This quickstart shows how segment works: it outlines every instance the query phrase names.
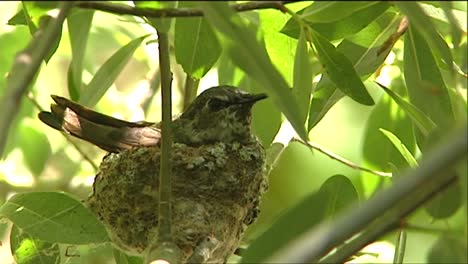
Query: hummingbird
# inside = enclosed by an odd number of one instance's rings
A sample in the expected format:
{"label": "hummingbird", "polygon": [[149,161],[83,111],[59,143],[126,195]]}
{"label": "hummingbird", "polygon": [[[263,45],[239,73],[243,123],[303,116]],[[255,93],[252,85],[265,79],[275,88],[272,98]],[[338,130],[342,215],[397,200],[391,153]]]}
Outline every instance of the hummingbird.
{"label": "hummingbird", "polygon": [[[240,244],[245,229],[257,218],[261,196],[267,189],[267,182],[265,172],[265,150],[251,131],[251,109],[255,103],[266,98],[266,94],[250,94],[232,86],[224,85],[207,89],[198,96],[181,115],[172,121],[173,131],[172,170],[172,213],[173,239],[182,251],[181,262],[224,263]],[[103,159],[93,185],[93,191],[85,203],[97,216],[105,226],[114,245],[130,255],[142,255],[157,237],[159,189],[158,179],[161,151],[160,147],[161,135],[161,124],[143,121],[137,122],[130,122],[114,118],[94,111],[62,97],[51,95],[54,101],[49,112],[43,111],[39,113],[39,119],[49,126],[89,142],[109,152]]]}

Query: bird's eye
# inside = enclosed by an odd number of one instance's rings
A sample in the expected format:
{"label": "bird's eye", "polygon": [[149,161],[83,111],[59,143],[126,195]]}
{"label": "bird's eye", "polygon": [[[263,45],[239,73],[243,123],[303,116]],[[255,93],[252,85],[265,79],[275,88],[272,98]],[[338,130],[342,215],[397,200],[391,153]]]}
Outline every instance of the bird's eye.
{"label": "bird's eye", "polygon": [[208,101],[208,106],[211,111],[215,111],[215,112],[227,107],[228,106],[227,102],[216,98],[213,98]]}

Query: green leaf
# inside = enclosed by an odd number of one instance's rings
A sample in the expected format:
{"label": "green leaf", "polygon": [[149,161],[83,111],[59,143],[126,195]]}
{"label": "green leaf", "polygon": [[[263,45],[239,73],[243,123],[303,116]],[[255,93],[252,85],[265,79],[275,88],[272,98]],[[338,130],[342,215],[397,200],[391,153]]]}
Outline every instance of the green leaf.
{"label": "green leaf", "polygon": [[[381,171],[393,171],[397,169],[401,171],[407,168],[408,164],[391,142],[383,136],[379,129],[384,129],[397,135],[401,141],[408,149],[410,153],[416,153],[416,143],[411,120],[408,116],[387,94],[383,94],[381,99],[373,109],[367,121],[365,131],[363,137],[363,143],[362,152],[365,163],[365,167]],[[394,83],[391,84],[394,89],[404,89],[403,85],[399,86]],[[373,85],[377,89],[375,84],[369,82],[369,85]]]}
{"label": "green leaf", "polygon": [[319,193],[323,194],[324,200],[322,200],[323,205],[326,209],[326,213],[325,216],[329,219],[333,219],[337,216],[339,212],[351,205],[355,205],[356,202],[358,202],[358,194],[352,183],[346,176],[342,175],[334,175],[326,180],[324,184],[319,188]]}
{"label": "green leaf", "polygon": [[[386,12],[367,27],[351,38],[343,40],[337,47],[337,50],[346,55],[354,66],[360,77],[365,79],[367,75],[376,71],[384,61],[392,46],[386,47],[385,43],[394,38],[393,36],[397,31],[397,26],[401,19],[394,13],[390,12]],[[310,131],[324,116],[333,105],[345,95],[331,82],[329,77],[325,74],[318,83],[311,103],[308,122],[308,130]]]}
{"label": "green leaf", "polygon": [[[443,191],[435,195],[435,197],[431,199],[425,207],[426,210],[429,215],[436,219],[446,219],[456,213],[458,209],[462,206],[462,192],[460,182],[455,182],[457,183],[451,185],[450,187]],[[448,174],[455,173],[455,172],[449,169],[446,173]],[[466,174],[463,176],[466,177]]]}
{"label": "green leaf", "polygon": [[259,263],[269,256],[281,249],[281,247],[311,229],[322,221],[335,217],[338,212],[347,207],[358,200],[358,195],[354,187],[349,179],[342,175],[336,175],[329,178],[322,186],[319,191],[309,196],[278,218],[274,224],[264,233],[254,241],[250,245],[243,256],[241,263]]}
{"label": "green leaf", "polygon": [[391,132],[387,130],[380,128],[379,130],[390,140],[395,147],[400,153],[411,167],[413,167],[413,168],[418,166],[418,164],[416,160],[412,154],[408,149],[400,140],[400,139]]}
{"label": "green leaf", "polygon": [[350,2],[328,1],[316,1],[311,6],[306,8],[301,16],[305,19],[310,22],[325,23],[340,20],[358,11],[369,7],[378,3],[377,1],[356,1]]}
{"label": "green leaf", "polygon": [[447,44],[443,39],[437,32],[432,22],[429,18],[424,12],[420,5],[416,2],[411,2],[406,1],[402,2],[395,2],[395,4],[402,12],[406,14],[409,19],[411,25],[412,31],[416,30],[421,34],[424,39],[424,42],[429,44],[433,51],[435,51],[438,55],[449,67],[450,71],[453,71],[453,58],[450,49]]}
{"label": "green leaf", "polygon": [[[410,102],[424,113],[440,128],[451,128],[454,122],[454,118],[449,94],[433,55],[426,41],[415,27],[414,28],[411,24],[405,37],[404,50],[404,70],[405,80],[408,91]],[[427,136],[417,134],[417,139],[421,149],[426,143]]]}
{"label": "green leaf", "polygon": [[199,4],[204,12],[206,18],[210,25],[217,30],[216,32],[219,36],[224,38],[225,47],[235,64],[237,65],[259,84],[288,119],[300,137],[305,140],[307,137],[304,126],[300,119],[300,110],[290,88],[277,69],[273,66],[263,43],[257,39],[256,30],[252,25],[248,25],[243,21],[239,15],[233,12],[226,2],[204,2]]}
{"label": "green leaf", "polygon": [[436,128],[435,123],[428,117],[422,111],[412,104],[404,99],[399,95],[386,87],[377,83],[405,112],[411,119],[416,127],[420,130],[423,135],[428,136],[431,131]]}
{"label": "green leaf", "polygon": [[[327,210],[323,204],[322,200],[326,194],[317,192],[307,197],[297,205],[290,209],[285,213],[279,217],[271,227],[259,237],[249,245],[242,257],[241,263],[259,263],[293,239],[299,236],[308,229],[320,223],[325,218]],[[307,218],[307,222],[303,220]]]}
{"label": "green leaf", "polygon": [[[25,1],[22,2],[23,6],[23,12],[25,16],[27,24],[29,28],[32,35],[43,34],[47,28],[49,23],[52,19],[53,15],[48,12],[58,7],[58,2],[37,1],[33,1],[29,2]],[[50,44],[48,53],[44,59],[47,63],[56,51],[59,45],[61,38],[62,28],[62,24],[61,26],[60,33]],[[37,31],[41,32],[36,34]]]}
{"label": "green leaf", "polygon": [[44,168],[46,163],[52,152],[51,146],[47,137],[43,132],[37,129],[33,126],[24,123],[19,126],[18,133],[19,134],[18,145],[21,149],[24,156],[25,162],[31,172],[36,176],[40,175]]}
{"label": "green leaf", "polygon": [[[202,17],[194,18],[187,18],[177,18],[175,24],[174,42],[175,50],[175,56],[178,63],[181,64],[185,72],[194,78],[199,79],[203,77],[212,67],[218,59],[221,53],[221,47],[216,36],[206,21],[206,19]],[[196,3],[183,1],[178,6],[182,8],[193,7],[197,5]]]}
{"label": "green leaf", "polygon": [[[266,51],[272,63],[281,74],[290,87],[293,82],[294,47],[297,45],[297,40],[291,38],[283,34],[278,34],[278,32],[284,25],[284,24],[290,16],[289,14],[284,14],[272,9],[267,10],[262,10],[258,15],[260,21],[258,25],[264,39]],[[255,21],[251,23],[256,23]]]}
{"label": "green leaf", "polygon": [[428,263],[467,263],[467,249],[466,238],[458,238],[442,234],[444,235],[440,236],[431,248],[428,254],[427,259]]}
{"label": "green leaf", "polygon": [[318,33],[312,31],[311,35],[320,60],[324,66],[328,76],[331,80],[342,92],[361,104],[368,105],[373,105],[374,101],[367,91],[351,62],[329,42]]}
{"label": "green leaf", "polygon": [[[366,27],[386,11],[391,6],[386,2],[378,2],[377,4],[369,6],[356,12],[349,16],[329,23],[317,22],[318,23],[305,21],[303,22],[311,26],[316,31],[329,40],[337,40],[354,34],[360,31]],[[281,32],[293,38],[298,39],[300,34],[300,27],[295,19],[290,18],[281,30]],[[304,12],[299,10],[298,14],[302,14]]]}
{"label": "green leaf", "polygon": [[15,263],[19,264],[50,263],[60,263],[60,249],[57,243],[44,242],[33,237],[27,233],[21,230],[15,225],[13,225],[10,235],[10,243],[11,251],[15,260]]}
{"label": "green leaf", "polygon": [[310,60],[308,49],[307,42],[303,33],[301,33],[299,40],[297,44],[296,53],[294,62],[293,81],[293,93],[299,103],[299,107],[301,111],[301,120],[303,124],[307,117],[311,95],[313,74],[312,69],[312,64]]}
{"label": "green leaf", "polygon": [[67,19],[71,49],[72,53],[72,59],[68,71],[68,89],[71,99],[75,101],[79,99],[81,91],[82,82],[83,62],[92,21],[93,19],[94,11],[90,10],[75,10]]}
{"label": "green leaf", "polygon": [[140,46],[144,39],[150,35],[146,35],[135,39],[131,41],[121,48],[115,53],[101,66],[92,79],[86,88],[83,92],[78,102],[86,106],[91,107],[95,105],[105,93],[113,83],[128,62],[131,58],[136,49]]}
{"label": "green leaf", "polygon": [[23,231],[43,241],[73,244],[104,243],[109,241],[106,231],[103,226],[91,212],[78,201],[63,193],[47,192],[32,192],[28,193],[17,194],[12,197],[0,207],[0,215],[9,219]]}
{"label": "green leaf", "polygon": [[28,24],[28,22],[26,18],[25,13],[23,10],[19,10],[15,15],[8,20],[7,25],[10,25],[14,26],[19,25],[23,25],[27,26]]}

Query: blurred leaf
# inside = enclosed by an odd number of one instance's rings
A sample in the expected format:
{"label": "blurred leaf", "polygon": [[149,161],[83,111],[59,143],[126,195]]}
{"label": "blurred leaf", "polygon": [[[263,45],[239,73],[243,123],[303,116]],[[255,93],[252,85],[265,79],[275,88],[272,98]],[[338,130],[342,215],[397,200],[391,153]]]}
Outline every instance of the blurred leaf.
{"label": "blurred leaf", "polygon": [[323,193],[324,200],[322,200],[323,206],[326,207],[326,217],[329,219],[334,219],[340,211],[355,203],[359,200],[358,194],[351,181],[346,177],[342,175],[334,175],[325,181],[325,182],[320,188],[319,193]]}
{"label": "blurred leaf", "polygon": [[311,95],[313,74],[312,69],[312,65],[310,60],[308,48],[308,44],[303,33],[301,33],[297,45],[295,58],[294,62],[293,81],[293,93],[296,97],[301,111],[301,120],[304,124],[307,117]]}
{"label": "blurred leaf", "polygon": [[12,17],[8,20],[7,25],[11,25],[14,26],[19,25],[23,25],[27,26],[28,24],[27,19],[26,19],[24,11],[21,9]]}
{"label": "blurred leaf", "polygon": [[450,49],[447,44],[443,39],[437,32],[432,22],[424,12],[421,7],[417,2],[410,2],[407,1],[403,2],[395,2],[395,4],[402,12],[406,14],[410,21],[411,27],[415,31],[417,30],[422,36],[424,38],[424,42],[430,45],[431,47],[438,55],[449,67],[450,71],[453,71],[453,58]]}
{"label": "blurred leaf", "polygon": [[336,86],[344,93],[359,103],[366,105],[373,105],[374,102],[357,73],[351,62],[329,42],[318,33],[312,31],[311,35],[320,60],[324,65],[327,75]]}
{"label": "blurred leaf", "polygon": [[[292,208],[288,209],[288,211],[279,217],[271,227],[259,237],[249,245],[242,258],[241,263],[259,263],[274,252],[278,250],[284,245],[307,230],[318,224],[325,219],[327,210],[322,202],[326,194],[317,192],[307,197],[297,205]],[[303,220],[307,218],[307,222]]]}
{"label": "blurred leaf", "polygon": [[257,40],[255,28],[246,24],[239,15],[233,12],[226,2],[204,2],[199,5],[204,12],[207,20],[212,27],[216,28],[216,33],[225,38],[225,47],[234,62],[253,79],[259,83],[259,84],[275,103],[288,119],[300,137],[305,140],[307,138],[304,126],[300,121],[300,110],[294,97],[288,85],[277,69],[273,66],[262,42]]}
{"label": "blurred leaf", "polygon": [[[452,1],[452,7],[455,11],[456,10],[467,12],[468,8],[467,2],[465,1]],[[440,3],[443,1],[419,1],[422,3],[430,5],[437,7],[440,7],[444,4]]]}
{"label": "blurred leaf", "polygon": [[[257,103],[253,106],[252,115],[252,130],[254,134],[258,137],[263,146],[267,147],[271,144],[275,137],[281,125],[282,119],[281,113],[271,100],[263,100]],[[258,83],[254,81],[250,78],[245,78],[240,82],[240,87],[251,93],[257,93],[264,92],[264,89]],[[266,115],[269,118],[265,118]]]}
{"label": "blurred leaf", "polygon": [[[303,21],[310,26],[316,31],[329,40],[337,40],[354,34],[360,31],[366,27],[388,9],[391,6],[386,2],[378,2],[377,4],[369,6],[356,12],[349,16],[329,23],[317,22],[308,22],[307,20]],[[281,32],[295,39],[299,38],[300,32],[300,28],[297,22],[291,17],[281,30]],[[299,10],[298,14],[302,14],[304,12]]]}
{"label": "blurred leaf", "polygon": [[43,242],[45,241],[38,240],[21,230],[15,225],[13,225],[10,235],[10,243],[11,251],[15,260],[17,264],[54,263],[60,263],[60,249],[58,243]]}
{"label": "blurred leaf", "polygon": [[83,62],[90,30],[94,14],[94,11],[90,10],[80,10],[78,9],[68,16],[67,22],[72,53],[72,59],[68,71],[68,91],[72,100],[77,101],[80,96],[82,83]]}
{"label": "blurred leaf", "polygon": [[301,16],[308,21],[312,22],[323,23],[331,22],[335,21],[340,20],[358,11],[369,7],[378,3],[377,1],[355,1],[349,2],[329,1],[317,1],[305,9]]}
{"label": "blurred leaf", "polygon": [[16,194],[0,207],[0,215],[7,218],[20,228],[24,232],[34,237],[43,241],[71,244],[83,244],[108,242],[109,240],[107,233],[103,226],[91,212],[80,202],[63,193],[49,192],[31,192],[29,193]]}
{"label": "blurred leaf", "polygon": [[[395,13],[387,12],[380,17],[363,30],[349,39],[345,39],[337,46],[337,50],[344,54],[351,62],[359,75],[365,79],[367,75],[376,71],[384,61],[392,46],[388,47],[386,52],[381,50],[385,45],[388,40],[394,38],[391,36],[397,32],[397,27],[401,19]],[[316,87],[310,106],[308,124],[308,132],[321,120],[332,106],[344,96],[344,95],[331,81],[327,74],[324,74]]]}
{"label": "blurred leaf", "polygon": [[[445,14],[450,23],[452,38],[452,43],[456,49],[457,48],[458,48],[461,41],[462,35],[462,30],[459,23],[454,14],[452,8],[452,2],[448,2],[440,1],[441,6],[444,11]],[[466,22],[465,25],[466,27]]]}
{"label": "blurred leaf", "polygon": [[25,162],[31,172],[36,176],[40,175],[44,168],[46,163],[52,152],[51,146],[47,137],[43,132],[37,129],[33,126],[24,123],[20,125],[18,130],[19,138],[17,139],[18,145],[21,149],[24,156]]}
{"label": "blurred leaf", "polygon": [[431,131],[436,128],[436,124],[419,109],[412,104],[408,102],[399,95],[386,87],[382,85],[378,84],[401,108],[412,120],[414,125],[420,130],[423,135],[428,136]]}
{"label": "blurred leaf", "polygon": [[387,130],[380,128],[382,129],[379,129],[392,143],[395,147],[405,159],[410,166],[414,168],[418,166],[418,164],[416,160],[412,154],[408,149],[400,140],[400,139],[391,132]]}
{"label": "blurred leaf", "polygon": [[[45,31],[49,23],[52,19],[55,14],[49,12],[58,7],[58,2],[48,1],[32,1],[30,2],[26,1],[22,1],[24,17],[30,30],[31,35],[36,35],[35,38],[39,34],[44,34],[41,31]],[[59,45],[61,38],[62,29],[60,29],[59,34],[50,44],[48,54],[44,59],[47,63],[56,51]],[[40,32],[36,32],[39,30]]]}
{"label": "blurred leaf", "polygon": [[[159,9],[164,8],[172,8],[176,7],[178,1],[132,1],[136,7],[145,8]],[[167,18],[147,18],[149,24],[153,26],[154,28],[160,32],[166,33],[169,32],[173,19],[169,18],[165,17]]]}
{"label": "blurred leaf", "polygon": [[329,178],[322,186],[319,191],[307,197],[297,205],[291,208],[285,213],[277,219],[275,223],[264,233],[261,236],[251,243],[243,256],[241,263],[259,263],[288,243],[302,234],[328,218],[333,217],[341,210],[357,201],[358,195],[354,187],[349,179],[342,175],[336,175]]}
{"label": "blurred leaf", "polygon": [[[405,38],[404,49],[404,71],[406,84],[409,96],[411,102],[431,119],[439,128],[450,129],[454,122],[454,118],[449,95],[446,87],[433,55],[426,41],[414,27],[410,25],[409,29]],[[426,137],[417,133],[417,139],[421,149],[426,143]]]}
{"label": "blurred leaf", "polygon": [[439,237],[428,253],[427,259],[428,263],[467,263],[467,249],[466,238],[454,238],[447,235],[443,235]]}
{"label": "blurred leaf", "polygon": [[[174,42],[175,50],[175,56],[178,63],[181,64],[185,72],[194,78],[199,79],[203,77],[212,67],[218,59],[221,53],[221,47],[214,33],[208,24],[205,18],[201,17],[193,18],[177,18],[175,24]],[[178,6],[182,8],[193,7],[197,5],[196,3],[183,1]]]}
{"label": "blurred leaf", "polygon": [[[48,12],[59,7],[59,2],[55,1],[23,1],[22,3],[23,11],[26,17],[25,17],[27,22],[29,23],[33,23],[32,27],[35,28],[39,27],[41,17],[47,15]],[[31,33],[31,34],[35,32],[35,30],[34,29]]]}
{"label": "blurred leaf", "polygon": [[234,64],[232,60],[226,52],[222,52],[219,60],[216,66],[218,73],[218,83],[223,84],[230,84],[245,89],[245,87],[241,87],[240,84],[245,79],[246,73],[239,68],[239,67]]}
{"label": "blurred leaf", "polygon": [[[366,128],[363,137],[363,141],[362,154],[367,166],[380,171],[392,171],[395,169],[402,170],[408,167],[407,163],[396,148],[382,134],[379,129],[384,129],[398,136],[402,143],[408,148],[410,153],[414,154],[416,151],[416,144],[411,121],[408,116],[388,95],[383,94],[382,98],[373,109],[367,121]],[[392,169],[390,164],[392,164],[396,167]]]}
{"label": "blurred leaf", "polygon": [[150,35],[146,35],[135,39],[131,41],[121,48],[115,53],[101,66],[92,79],[86,88],[82,93],[80,98],[78,102],[86,106],[91,107],[95,105],[110,87],[131,58],[132,58],[133,54],[143,41],[143,40]]}
{"label": "blurred leaf", "polygon": [[[461,207],[462,203],[462,192],[461,187],[459,182],[455,182],[457,183],[453,184],[445,190],[439,193],[426,204],[425,208],[427,212],[431,216],[436,219],[444,219],[448,218],[457,212],[457,210]],[[445,173],[449,174],[456,173],[453,171],[449,170]]]}

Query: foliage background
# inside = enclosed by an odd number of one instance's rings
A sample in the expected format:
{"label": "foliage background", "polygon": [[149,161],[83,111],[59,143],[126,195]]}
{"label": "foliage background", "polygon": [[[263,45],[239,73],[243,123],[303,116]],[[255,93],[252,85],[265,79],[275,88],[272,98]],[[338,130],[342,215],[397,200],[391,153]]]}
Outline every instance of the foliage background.
{"label": "foliage background", "polygon": [[[88,195],[96,171],[64,136],[41,123],[37,118],[38,106],[46,110],[51,102],[50,93],[78,99],[84,88],[71,85],[69,69],[72,59],[77,59],[70,44],[69,24],[64,24],[60,44],[47,64],[43,63],[38,76],[22,99],[12,126],[0,166],[0,198],[3,202],[16,193],[43,191],[64,191],[81,200]],[[372,82],[376,80],[407,100],[408,76],[414,73],[403,50],[408,47],[408,30],[402,37],[398,37],[382,65],[364,74],[358,72],[362,78],[368,78],[364,84],[377,105],[362,105],[346,95],[329,109],[324,108],[326,115],[307,133],[311,142],[364,167],[397,174],[409,166],[401,154],[378,129],[383,128],[394,132],[416,158],[421,158],[422,140],[418,149],[415,139],[422,136],[417,133],[415,137],[411,119],[383,90]],[[245,241],[252,241],[271,226],[279,217],[321,188],[326,180],[335,175],[344,175],[351,180],[361,203],[392,183],[390,179],[354,169],[298,142],[287,142],[293,134],[292,129],[284,129],[287,146],[281,153],[270,174],[270,191],[264,196],[261,217],[248,232]],[[450,91],[451,101],[437,96],[431,101],[420,94],[411,102],[421,109],[442,131],[441,135],[449,135],[453,127],[466,125],[466,75],[467,69],[466,2],[454,2],[450,9],[459,22],[455,23],[445,16],[446,6],[438,1],[421,4],[440,35],[448,45],[457,70],[452,73],[428,35],[423,35],[424,41],[431,47],[445,84]],[[264,89],[261,82],[239,69],[231,60],[232,55],[227,48],[230,40],[218,33],[219,45],[206,41],[194,47],[184,46],[193,32],[184,27],[190,26],[189,18],[182,18],[171,26],[171,65],[173,73],[173,113],[180,113],[185,103],[186,72],[191,71],[192,77],[200,78],[200,90],[228,82],[249,91],[260,91]],[[319,48],[305,47],[305,52],[296,48],[305,43],[298,26],[284,27],[292,23],[290,14],[271,9],[239,13],[256,34],[263,37],[269,57],[288,85],[295,90],[304,89],[305,98],[298,96],[299,101],[309,103],[310,88],[316,90],[324,69]],[[94,107],[97,111],[131,121],[145,120],[160,121],[160,100],[157,45],[154,41],[156,35],[150,35],[139,45],[108,88],[104,86],[98,88],[103,95]],[[407,238],[404,263],[444,261],[466,259],[466,255],[454,252],[447,257],[438,250],[436,242],[444,233],[453,235],[457,243],[447,245],[452,248],[463,245],[466,253],[467,222],[465,181],[454,192],[458,194],[442,203],[441,207],[450,207],[452,211],[443,217],[436,217],[422,208],[408,218]],[[131,16],[94,12],[83,60],[83,83],[88,84],[101,66],[116,52],[129,42],[154,31],[152,27]],[[419,15],[411,12],[413,7],[392,6],[384,8],[381,15],[370,20],[367,27],[358,23],[364,17],[353,17],[359,10],[374,9],[377,5],[361,3],[362,8],[342,16],[349,25],[342,29],[338,15],[341,6],[327,7],[324,3],[318,16],[313,9],[309,9],[309,25],[337,46],[344,39],[360,43],[370,50],[382,46],[366,46],[373,30],[383,30],[393,18],[399,22],[405,13],[410,19]],[[31,39],[30,28],[10,20],[23,6],[18,2],[2,2],[0,10],[0,74],[5,77],[10,72],[16,53],[24,49]],[[282,120],[277,102],[270,100],[256,105],[254,116],[254,130],[266,147],[270,146],[280,127]],[[359,262],[392,262],[397,233],[392,231],[363,251]],[[99,258],[113,258],[110,245],[73,246],[71,250],[81,257],[61,257],[63,263],[98,263]],[[10,232],[10,222],[4,221],[2,227],[3,239],[0,259],[11,258],[10,240],[21,245],[21,231]],[[94,163],[99,164],[104,152],[92,146],[72,139]],[[197,58],[204,67],[182,63],[186,52]],[[286,5],[294,12],[312,6],[310,1]],[[444,112],[436,106],[442,101],[453,105],[453,113]],[[7,79],[0,78],[0,97],[6,94]],[[77,8],[70,14],[84,17],[92,11]],[[305,76],[305,89],[295,78],[295,74]],[[397,22],[387,36],[376,35],[387,41],[397,28]],[[304,211],[301,217],[314,216],[314,211]],[[353,60],[354,53],[345,53],[349,60]],[[466,166],[461,171],[460,177],[466,177]],[[311,107],[318,106],[318,101],[312,100]],[[438,120],[455,119],[447,124]],[[313,98],[320,99],[319,88]],[[213,25],[212,18],[203,26]],[[29,10],[37,10],[32,2]],[[369,62],[365,61],[360,65],[365,68]],[[433,136],[437,142],[443,136]],[[62,245],[59,253],[64,256]],[[202,31],[194,36],[202,37]],[[216,65],[210,69],[210,61]],[[191,54],[196,49],[200,54]],[[332,25],[336,31],[329,31]],[[331,219],[337,215],[332,212]],[[432,62],[418,61],[423,64]],[[188,6],[196,4],[183,3]],[[422,30],[416,26],[412,29]]]}

